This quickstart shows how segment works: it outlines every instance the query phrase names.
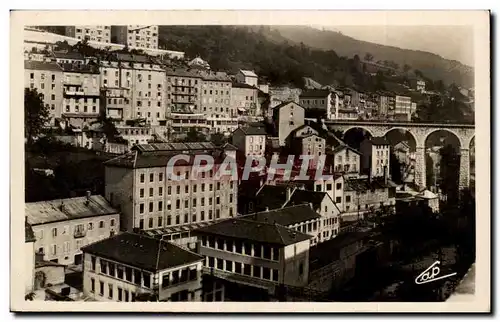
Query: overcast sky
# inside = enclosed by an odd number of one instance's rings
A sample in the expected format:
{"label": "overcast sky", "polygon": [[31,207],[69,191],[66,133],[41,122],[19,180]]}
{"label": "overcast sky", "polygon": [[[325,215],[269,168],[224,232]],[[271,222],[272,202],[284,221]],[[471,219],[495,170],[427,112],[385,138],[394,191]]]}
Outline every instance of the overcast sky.
{"label": "overcast sky", "polygon": [[327,29],[333,29],[341,32],[345,35],[361,40],[408,49],[428,51],[439,55],[445,58],[457,60],[469,66],[474,66],[473,29],[467,26],[336,26]]}

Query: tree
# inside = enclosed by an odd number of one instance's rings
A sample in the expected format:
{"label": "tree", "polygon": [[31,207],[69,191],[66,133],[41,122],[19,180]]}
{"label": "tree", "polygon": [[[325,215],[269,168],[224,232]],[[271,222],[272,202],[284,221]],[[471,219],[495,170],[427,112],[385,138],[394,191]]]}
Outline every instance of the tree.
{"label": "tree", "polygon": [[221,146],[228,142],[228,138],[223,134],[219,133],[215,133],[210,136],[210,142],[211,142],[218,146]]}
{"label": "tree", "polygon": [[396,156],[393,151],[391,151],[390,156],[390,168],[391,180],[397,184],[402,183],[402,178],[403,180],[402,173],[402,166],[403,166],[400,161]]}
{"label": "tree", "polygon": [[460,162],[460,158],[455,150],[452,145],[448,144],[441,148],[440,151],[441,160],[440,165],[440,180],[439,185],[443,193],[447,196],[447,200],[453,202],[458,201],[458,186],[459,182]]}
{"label": "tree", "polygon": [[36,89],[25,88],[24,112],[25,116],[25,137],[27,140],[28,145],[32,145],[33,143],[39,136],[43,131],[44,126],[49,123],[51,119],[50,114],[48,107],[44,105],[42,95],[38,93]]}
{"label": "tree", "polygon": [[174,140],[176,142],[186,143],[189,142],[205,142],[208,140],[207,139],[206,135],[201,132],[194,129],[190,129],[185,137]]}
{"label": "tree", "polygon": [[364,60],[370,62],[374,59],[374,56],[370,53],[367,52],[364,57]]}
{"label": "tree", "polygon": [[411,66],[407,65],[409,64],[404,64],[403,69],[403,70],[405,74],[409,72],[411,70]]}
{"label": "tree", "polygon": [[424,76],[422,72],[419,70],[418,69],[414,70],[415,77],[416,76],[420,78],[424,78]]}

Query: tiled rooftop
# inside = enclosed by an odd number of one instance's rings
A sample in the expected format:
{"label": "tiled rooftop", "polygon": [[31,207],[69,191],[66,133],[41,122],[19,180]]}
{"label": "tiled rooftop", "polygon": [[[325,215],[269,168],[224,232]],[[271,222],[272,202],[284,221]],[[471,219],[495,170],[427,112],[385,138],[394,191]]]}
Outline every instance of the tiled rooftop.
{"label": "tiled rooftop", "polygon": [[37,61],[25,60],[24,63],[24,68],[27,70],[42,70],[49,71],[62,72],[62,68],[57,64],[53,62],[45,62]]}
{"label": "tiled rooftop", "polygon": [[[143,235],[124,232],[109,238],[82,248],[85,253],[89,253],[125,264],[151,272],[154,272],[200,261],[204,258],[196,254],[171,243]],[[160,253],[158,258],[158,249],[161,247]]]}
{"label": "tiled rooftop", "polygon": [[104,197],[99,195],[92,195],[87,202],[87,197],[80,197],[27,203],[25,205],[25,213],[29,224],[35,225],[68,220],[119,213],[116,209],[112,208],[110,204],[106,201]]}
{"label": "tiled rooftop", "polygon": [[300,204],[272,210],[260,212],[252,214],[247,215],[240,217],[249,220],[266,223],[275,223],[286,227],[292,225],[316,219],[321,218],[321,216],[317,213],[307,204]]}
{"label": "tiled rooftop", "polygon": [[278,224],[265,223],[241,218],[233,218],[205,227],[195,230],[194,233],[208,234],[221,236],[270,244],[284,246],[294,244],[302,241],[309,240],[312,236],[290,229]]}

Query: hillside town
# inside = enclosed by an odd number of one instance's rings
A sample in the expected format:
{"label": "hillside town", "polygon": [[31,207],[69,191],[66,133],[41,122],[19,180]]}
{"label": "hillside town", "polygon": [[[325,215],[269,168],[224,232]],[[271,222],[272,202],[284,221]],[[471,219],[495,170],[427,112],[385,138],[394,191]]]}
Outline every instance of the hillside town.
{"label": "hillside town", "polygon": [[[304,77],[302,87],[272,83],[251,69],[215,70],[201,56],[189,57],[183,52],[160,48],[160,26],[66,26],[64,36],[36,26],[24,28],[25,135],[26,153],[25,255],[29,273],[24,282],[27,301],[109,301],[116,302],[197,301],[210,302],[233,301],[445,301],[475,258],[475,248],[470,243],[474,218],[474,127],[468,122],[429,121],[428,110],[438,101],[460,101],[473,117],[474,90],[454,85],[443,91],[429,90],[423,77],[415,74],[402,84],[393,68],[365,60],[362,70],[369,77],[384,77],[384,90],[369,91],[360,86],[323,85],[309,77]],[[414,287],[414,277],[439,258],[444,268],[460,272],[454,279],[443,280],[438,292]],[[234,175],[218,175],[228,165],[234,165]],[[394,126],[383,133],[372,126]]]}

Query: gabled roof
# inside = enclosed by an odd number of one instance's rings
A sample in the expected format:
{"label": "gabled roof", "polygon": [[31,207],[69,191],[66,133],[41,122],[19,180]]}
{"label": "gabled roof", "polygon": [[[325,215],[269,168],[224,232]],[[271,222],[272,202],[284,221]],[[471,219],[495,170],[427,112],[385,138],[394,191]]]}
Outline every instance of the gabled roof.
{"label": "gabled roof", "polygon": [[233,83],[232,86],[232,88],[243,88],[247,89],[260,90],[254,86],[248,84],[242,83]]}
{"label": "gabled roof", "polygon": [[258,191],[256,195],[256,206],[260,209],[268,208],[272,210],[273,209],[281,208],[286,203],[287,195],[287,189],[291,188],[284,185],[269,185],[265,184]]}
{"label": "gabled roof", "polygon": [[291,196],[289,201],[286,204],[286,206],[296,205],[300,205],[312,203],[314,208],[317,209],[321,207],[321,204],[325,197],[328,197],[328,193],[324,192],[308,190],[296,189]]}
{"label": "gabled roof", "polygon": [[395,184],[388,180],[386,184],[383,178],[374,178],[370,181],[369,179],[365,178],[352,178],[344,180],[345,184],[344,189],[346,191],[366,191],[374,189],[382,189],[395,187]]}
{"label": "gabled roof", "polygon": [[347,149],[359,155],[362,153],[346,144],[342,144],[340,145],[339,145],[333,149],[333,153],[336,153],[343,150],[343,149]]}
{"label": "gabled roof", "polygon": [[396,150],[400,149],[404,150],[408,150],[410,148],[409,145],[406,141],[401,141],[395,145],[394,148]]}
{"label": "gabled roof", "polygon": [[257,126],[247,126],[245,127],[239,127],[239,128],[234,131],[236,131],[240,130],[241,131],[246,135],[267,135],[265,128]]}
{"label": "gabled roof", "polygon": [[272,210],[260,212],[252,214],[247,215],[240,217],[245,219],[250,220],[267,223],[275,223],[286,227],[289,226],[320,218],[322,217],[317,213],[307,204],[299,204]]}
{"label": "gabled roof", "polygon": [[258,77],[255,73],[255,72],[247,70],[240,70],[241,73],[246,77]]}
{"label": "gabled roof", "polygon": [[225,143],[222,147],[223,150],[226,151],[236,151],[239,149],[233,145],[229,143]]}
{"label": "gabled roof", "polygon": [[312,236],[290,229],[278,224],[261,222],[257,221],[240,218],[233,218],[205,227],[195,230],[194,232],[205,234],[215,235],[233,238],[248,241],[284,246],[291,245],[303,241],[311,239]]}
{"label": "gabled roof", "polygon": [[29,70],[44,70],[49,71],[62,72],[62,68],[56,63],[52,62],[45,62],[39,61],[25,60],[24,63],[24,69]]}
{"label": "gabled roof", "polygon": [[124,232],[110,238],[94,243],[82,248],[83,252],[93,254],[98,256],[152,272],[155,272],[179,266],[202,261],[203,257],[169,242],[139,234]]}
{"label": "gabled roof", "polygon": [[25,212],[29,224],[36,225],[48,223],[75,219],[114,214],[119,212],[109,204],[103,196],[99,195],[92,195],[87,201],[87,197],[80,197],[36,202],[26,203],[25,206]]}
{"label": "gabled roof", "polygon": [[425,190],[416,196],[427,199],[434,199],[438,198],[438,196],[432,192],[428,190]]}
{"label": "gabled roof", "polygon": [[292,104],[293,104],[303,109],[305,109],[304,107],[297,103],[293,101],[287,101],[280,103],[281,104],[275,106],[271,109],[276,110],[277,110],[287,105]]}

